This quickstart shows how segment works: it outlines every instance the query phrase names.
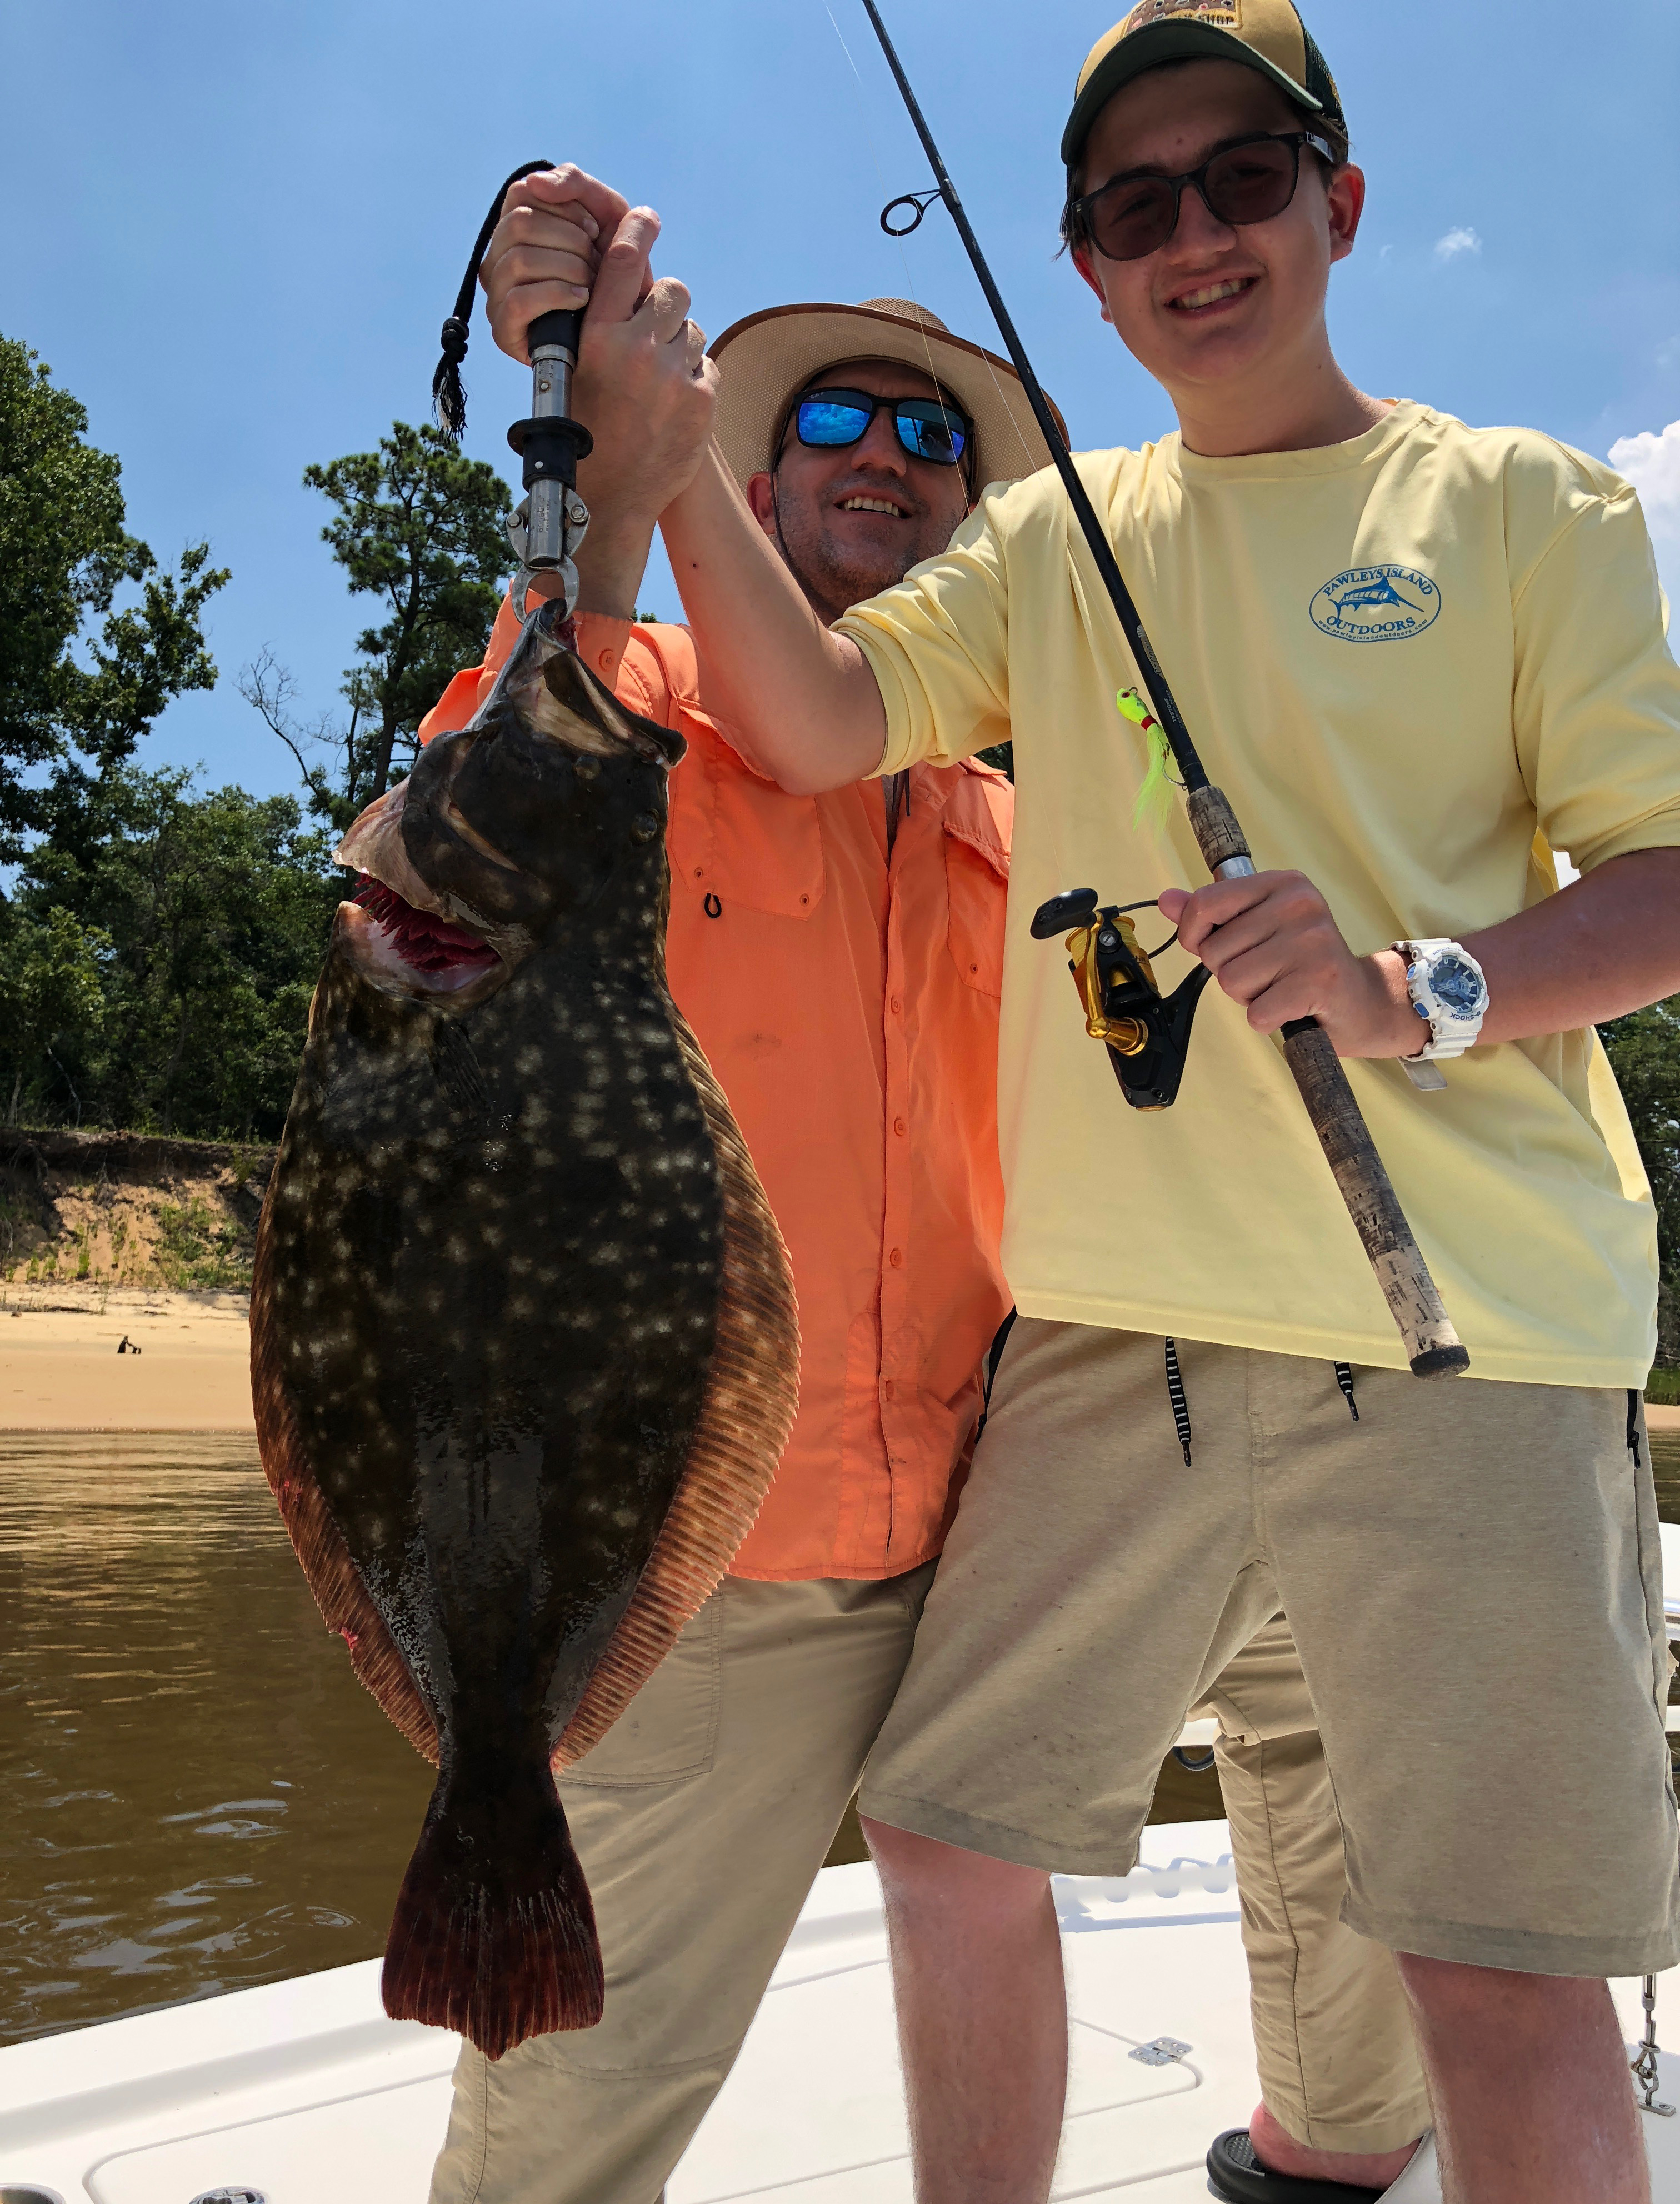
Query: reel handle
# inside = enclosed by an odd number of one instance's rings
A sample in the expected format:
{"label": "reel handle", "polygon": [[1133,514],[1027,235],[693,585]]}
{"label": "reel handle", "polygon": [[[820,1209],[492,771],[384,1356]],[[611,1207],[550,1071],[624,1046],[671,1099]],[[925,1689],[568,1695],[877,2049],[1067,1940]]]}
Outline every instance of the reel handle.
{"label": "reel handle", "polygon": [[1090,921],[1098,904],[1097,891],[1085,888],[1062,892],[1039,906],[1031,922],[1031,935],[1037,940],[1049,940]]}
{"label": "reel handle", "polygon": [[1310,1018],[1288,1022],[1281,1029],[1285,1058],[1405,1348],[1413,1376],[1429,1378],[1455,1377],[1468,1368],[1470,1358],[1455,1330],[1358,1106],[1341,1062],[1317,1021]]}

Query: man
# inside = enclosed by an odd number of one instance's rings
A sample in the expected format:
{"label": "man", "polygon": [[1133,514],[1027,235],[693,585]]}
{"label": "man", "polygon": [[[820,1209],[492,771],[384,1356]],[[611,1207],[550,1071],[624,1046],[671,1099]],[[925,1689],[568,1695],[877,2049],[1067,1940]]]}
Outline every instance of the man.
{"label": "man", "polygon": [[[1258,875],[1162,897],[1186,948],[1216,971],[1176,1108],[1133,1116],[1080,1025],[1058,955],[1029,937],[1034,905],[1070,883],[1129,900],[1163,873],[1205,879],[1181,815],[1158,840],[1132,818],[1142,759],[1112,700],[1139,678],[1053,477],[988,493],[946,552],[827,631],[789,581],[715,456],[652,486],[714,708],[783,786],[807,792],[1014,738],[1021,787],[999,1046],[1006,1272],[1022,1313],[1003,1357],[985,1437],[861,1799],[889,1898],[922,2196],[1026,2200],[1047,2194],[1061,2109],[1062,1983],[1045,1871],[1129,1864],[1162,1745],[1207,1673],[1281,1603],[1299,1644],[1345,1828],[1351,1925],[1395,1950],[1419,2030],[1451,2195],[1483,2204],[1638,2204],[1647,2187],[1607,1976],[1671,1966],[1680,1952],[1655,1510],[1638,1419],[1654,1309],[1653,1214],[1592,1025],[1680,987],[1680,688],[1638,504],[1618,477],[1534,433],[1472,430],[1420,405],[1367,397],[1337,366],[1324,326],[1329,268],[1353,248],[1364,197],[1331,75],[1288,0],[1145,0],[1088,57],[1063,144],[1075,262],[1118,334],[1173,397],[1181,429],[1155,448],[1088,455],[1082,467],[1203,753],[1256,844]],[[1311,1014],[1336,1046],[1474,1361],[1456,1385],[1414,1381],[1278,1052],[1263,1037]],[[1162,1336],[1174,1335],[1198,1432],[1194,1472],[1184,1472],[1160,1399]],[[1420,1092],[1403,1066],[1422,1047],[1451,1058],[1443,1093]],[[1543,1640],[1510,1624],[1514,1584],[1547,1614]],[[1550,847],[1569,850],[1583,877],[1557,894]],[[1356,1425],[1332,1371],[1358,1364]]]}
{"label": "man", "polygon": [[[465,2050],[434,2203],[650,2204],[725,2075],[858,1777],[902,1671],[979,1416],[980,1360],[1008,1303],[996,1255],[1002,1203],[995,1118],[997,1008],[1012,791],[985,767],[923,767],[816,798],[790,797],[747,769],[700,702],[687,632],[630,624],[653,524],[634,505],[665,434],[677,448],[710,397],[680,286],[647,284],[654,219],[566,171],[518,186],[486,269],[492,304],[513,348],[570,275],[594,283],[574,401],[597,441],[580,483],[594,516],[581,558],[577,649],[627,703],[683,732],[691,748],[671,779],[669,979],[731,1098],[792,1251],[803,1336],[801,1417],[765,1510],[728,1579],[608,1738],[562,1785],[569,1818],[595,1896],[607,1975],[606,2017],[595,2031],[530,2041],[493,2066]],[[763,531],[825,623],[944,545],[980,482],[1031,472],[1045,456],[1011,370],[902,301],[790,307],[750,317],[718,342],[718,441]],[[1235,1662],[1220,1687],[1251,1924],[1267,2087],[1316,2123],[1313,2139],[1393,2171],[1428,2119],[1392,1964],[1339,1925],[1340,1840],[1287,1632],[1272,1630]],[[484,666],[458,676],[425,732],[464,722],[485,692],[517,627],[505,606]],[[651,376],[662,386],[657,420],[643,423],[620,395]]]}

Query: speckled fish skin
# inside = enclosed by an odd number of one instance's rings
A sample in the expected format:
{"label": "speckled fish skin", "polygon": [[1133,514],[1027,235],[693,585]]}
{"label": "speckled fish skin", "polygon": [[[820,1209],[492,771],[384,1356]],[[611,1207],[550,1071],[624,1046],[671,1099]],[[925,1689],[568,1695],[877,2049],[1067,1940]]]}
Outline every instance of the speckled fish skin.
{"label": "speckled fish skin", "polygon": [[[473,726],[430,744],[407,783],[358,821],[343,850],[411,908],[490,945],[501,959],[418,972],[361,905],[341,906],[263,1218],[253,1299],[253,1374],[265,1463],[317,1599],[382,1703],[423,1751],[435,1744],[441,1779],[394,1916],[384,1982],[389,2011],[463,2028],[494,2057],[528,2034],[599,2018],[602,1980],[588,1894],[550,1774],[550,1757],[592,1742],[728,1564],[731,1530],[693,1526],[717,1502],[745,1533],[786,1436],[797,1348],[785,1256],[731,1122],[664,984],[666,777],[681,741],[621,708],[535,616]],[[750,1389],[769,1388],[756,1431]]]}

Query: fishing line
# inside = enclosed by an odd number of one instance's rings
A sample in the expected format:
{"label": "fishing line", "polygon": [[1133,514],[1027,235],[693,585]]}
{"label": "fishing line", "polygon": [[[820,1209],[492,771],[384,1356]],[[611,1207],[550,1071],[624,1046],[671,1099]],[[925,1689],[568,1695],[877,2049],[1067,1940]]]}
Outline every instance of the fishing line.
{"label": "fishing line", "polygon": [[[890,192],[869,121],[865,88],[861,73],[827,0],[821,2],[854,78],[862,130],[883,194]],[[995,392],[1032,472],[1039,471],[1033,454],[984,347],[979,348]],[[1067,871],[1054,805],[1046,807],[1053,858],[1058,881],[1074,877]],[[903,240],[915,225],[900,233],[882,224],[883,230],[897,242],[908,297],[921,313]],[[930,378],[937,389],[944,388],[936,370],[926,329],[920,331]]]}
{"label": "fishing line", "polygon": [[[854,77],[862,127],[881,189],[887,190],[884,174],[869,125],[865,92],[861,74],[827,0],[824,0],[824,8]],[[917,308],[919,317],[924,311],[914,290],[907,254],[901,240],[898,246],[908,297]],[[929,377],[940,395],[943,407],[943,387],[935,370],[926,331],[919,320],[918,326],[926,361]]]}
{"label": "fishing line", "polygon": [[[854,76],[863,129],[880,188],[884,193],[890,190],[869,124],[863,82],[856,63],[831,7],[823,0],[824,8]],[[989,359],[981,349],[987,372],[1005,416],[1030,465],[1035,457]],[[897,243],[905,280],[906,295],[922,311],[914,287],[903,240],[919,225],[914,222],[902,231],[890,228],[883,221],[880,226]],[[925,329],[922,334],[929,374],[937,388],[941,388]]]}

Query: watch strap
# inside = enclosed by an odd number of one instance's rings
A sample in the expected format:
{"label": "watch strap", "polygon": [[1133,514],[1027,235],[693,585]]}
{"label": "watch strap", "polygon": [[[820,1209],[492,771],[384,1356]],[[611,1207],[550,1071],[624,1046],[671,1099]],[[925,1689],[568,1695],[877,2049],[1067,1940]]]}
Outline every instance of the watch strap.
{"label": "watch strap", "polygon": [[1446,1085],[1444,1075],[1431,1068],[1438,1063],[1460,1057],[1476,1043],[1486,1011],[1486,980],[1476,960],[1454,939],[1444,937],[1422,940],[1398,940],[1391,945],[1403,957],[1408,971],[1408,988],[1415,1009],[1420,1009],[1416,994],[1411,992],[1410,976],[1411,969],[1423,960],[1439,958],[1450,952],[1474,969],[1482,980],[1484,999],[1482,1012],[1472,1021],[1430,1015],[1428,1021],[1430,1037],[1423,1049],[1412,1056],[1400,1059],[1419,1091],[1436,1091]]}

